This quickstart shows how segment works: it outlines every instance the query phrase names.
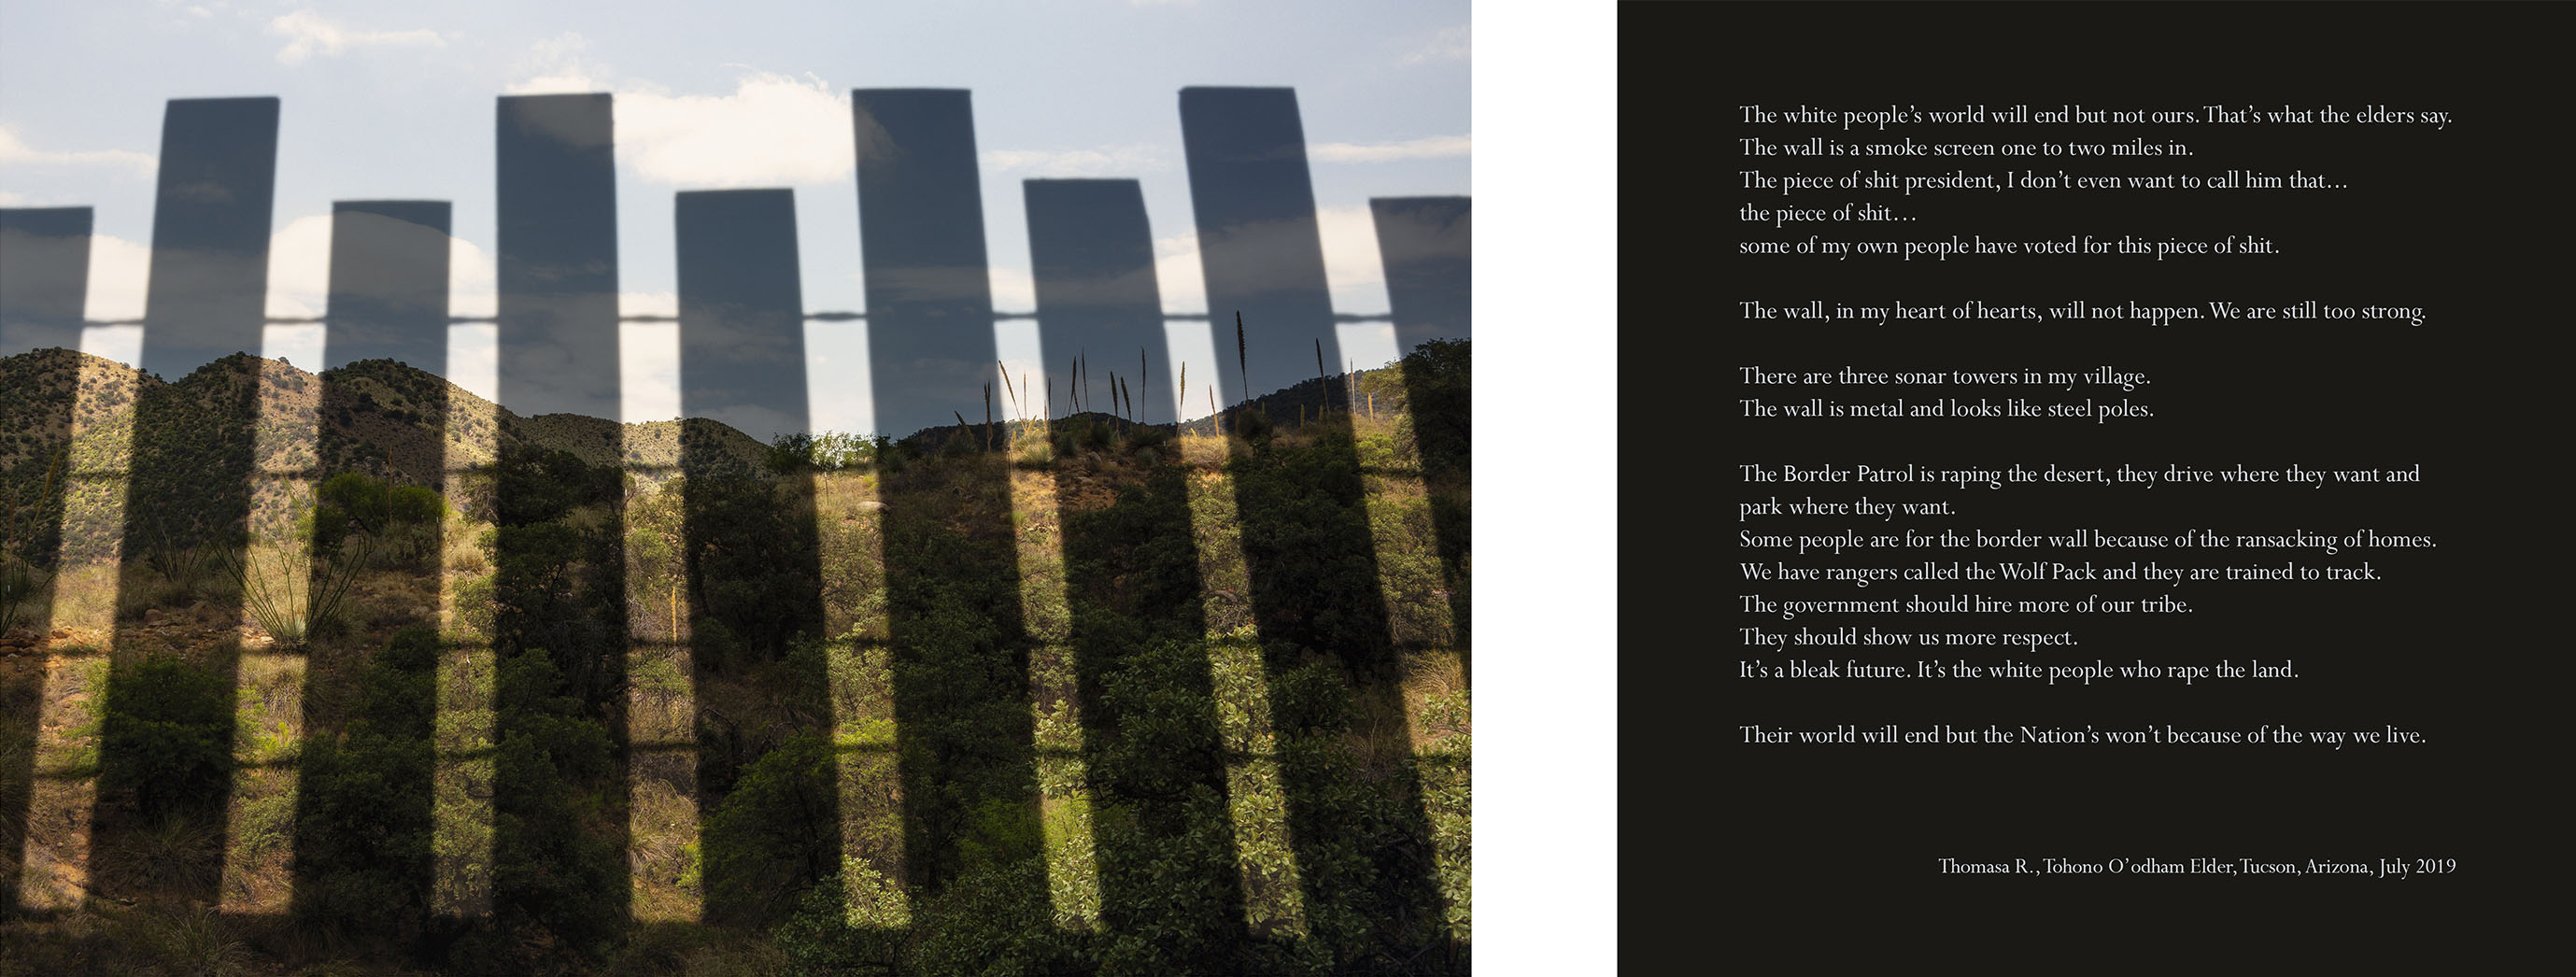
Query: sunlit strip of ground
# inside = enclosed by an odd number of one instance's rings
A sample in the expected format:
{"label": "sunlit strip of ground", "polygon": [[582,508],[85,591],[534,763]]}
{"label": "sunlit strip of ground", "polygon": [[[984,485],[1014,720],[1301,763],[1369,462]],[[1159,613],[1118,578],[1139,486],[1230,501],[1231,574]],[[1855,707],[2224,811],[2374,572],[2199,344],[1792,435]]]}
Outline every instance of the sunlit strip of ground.
{"label": "sunlit strip of ground", "polygon": [[1288,823],[1287,795],[1276,755],[1277,738],[1269,709],[1269,678],[1250,616],[1250,574],[1241,543],[1241,526],[1233,484],[1222,468],[1231,452],[1226,438],[1183,435],[1179,440],[1183,456],[1193,469],[1187,476],[1206,617],[1212,683],[1227,757],[1228,805],[1236,843],[1247,925],[1259,934],[1304,937],[1307,931],[1300,881]]}
{"label": "sunlit strip of ground", "polygon": [[835,745],[839,763],[841,836],[844,847],[841,876],[850,927],[892,930],[910,925],[911,913],[905,883],[901,778],[895,736],[897,718],[891,678],[891,649],[878,475],[870,469],[852,469],[816,475],[816,514],[823,567],[827,662]]}
{"label": "sunlit strip of ground", "polygon": [[95,806],[101,724],[115,624],[130,467],[131,426],[102,428],[94,422],[116,416],[115,405],[132,403],[137,393],[136,374],[100,360],[85,360],[82,367],[71,434],[64,520],[47,632],[69,634],[53,642],[44,658],[26,834],[21,857],[20,906],[33,910],[77,909],[89,894],[91,823]]}
{"label": "sunlit strip of ground", "polygon": [[242,647],[236,662],[234,755],[219,898],[222,911],[237,914],[283,914],[289,910],[300,751],[304,730],[303,694],[307,665],[302,633],[317,622],[310,619],[315,589],[336,586],[328,570],[316,574],[310,531],[318,466],[318,410],[322,384],[279,362],[262,360],[251,508],[251,538],[238,568],[243,590]]}
{"label": "sunlit strip of ground", "polygon": [[662,511],[659,519],[647,515],[637,501],[656,490],[649,479],[630,477],[625,530],[628,622],[627,703],[629,858],[632,915],[639,922],[696,922],[703,910],[697,773],[698,761],[696,670],[689,642],[692,608],[686,592],[685,530],[673,511]]}
{"label": "sunlit strip of ground", "polygon": [[1089,930],[1098,926],[1100,890],[1079,703],[1065,575],[1061,513],[1052,470],[1023,470],[1019,458],[1042,459],[1051,451],[1045,422],[1014,424],[1011,479],[1023,622],[1031,641],[1030,684],[1035,723],[1035,750],[1050,897],[1057,925],[1070,930]]}
{"label": "sunlit strip of ground", "polygon": [[[434,814],[432,909],[450,918],[480,918],[491,912],[493,862],[493,803],[495,727],[495,661],[490,645],[493,554],[478,525],[450,516],[441,551],[440,623],[441,649],[436,679]],[[475,461],[496,456],[498,413],[494,403],[459,391],[448,398],[443,493],[450,501],[489,495],[490,472]]]}
{"label": "sunlit strip of ground", "polygon": [[[1381,590],[1387,608],[1408,608],[1408,613],[1388,615],[1393,639],[1407,665],[1402,694],[1405,721],[1432,839],[1444,920],[1452,940],[1464,943],[1470,939],[1471,907],[1463,897],[1471,890],[1472,827],[1465,814],[1471,789],[1469,688],[1442,571],[1427,486],[1416,470],[1363,462],[1364,491]],[[1375,417],[1374,403],[1364,402],[1350,421],[1359,432],[1392,428],[1391,421]],[[1385,368],[1401,384],[1402,363]]]}

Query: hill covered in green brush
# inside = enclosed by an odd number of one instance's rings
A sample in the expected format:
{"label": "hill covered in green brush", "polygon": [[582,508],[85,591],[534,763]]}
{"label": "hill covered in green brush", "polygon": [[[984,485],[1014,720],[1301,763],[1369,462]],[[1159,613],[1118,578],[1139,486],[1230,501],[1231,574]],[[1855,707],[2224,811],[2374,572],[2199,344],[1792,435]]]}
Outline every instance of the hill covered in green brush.
{"label": "hill covered in green brush", "polygon": [[[1432,345],[1394,369],[1327,378],[1233,408],[1197,430],[1090,413],[1045,423],[959,424],[886,440],[827,434],[763,445],[718,424],[515,417],[420,371],[376,361],[324,375],[238,356],[169,384],[62,350],[0,360],[10,525],[38,527],[55,504],[78,533],[159,533],[95,572],[22,563],[0,664],[0,859],[0,973],[1466,973],[1472,960],[1471,652],[1467,348]],[[80,477],[72,461],[124,437],[137,457],[123,528],[89,525],[114,479]],[[329,514],[227,529],[185,517],[249,510]]]}

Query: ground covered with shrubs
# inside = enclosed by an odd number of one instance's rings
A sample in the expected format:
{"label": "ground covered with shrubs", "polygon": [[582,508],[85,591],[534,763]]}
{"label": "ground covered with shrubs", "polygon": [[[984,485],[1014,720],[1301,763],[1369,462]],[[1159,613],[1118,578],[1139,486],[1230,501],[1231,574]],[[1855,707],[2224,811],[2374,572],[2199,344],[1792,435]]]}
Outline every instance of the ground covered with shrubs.
{"label": "ground covered with shrubs", "polygon": [[[1247,405],[1190,431],[1089,414],[1045,424],[960,425],[898,441],[802,436],[773,445],[765,468],[681,425],[677,476],[516,442],[451,481],[421,480],[330,439],[297,509],[211,492],[207,511],[128,515],[155,530],[104,577],[47,564],[61,531],[18,534],[0,642],[0,838],[12,875],[53,880],[0,898],[0,973],[1454,973],[1468,970],[1472,943],[1465,345],[1437,342],[1396,369],[1312,382],[1281,403]],[[112,629],[50,628],[46,610],[86,601]],[[251,453],[215,435],[207,452],[159,451],[219,469]],[[62,518],[33,493],[20,512]]]}

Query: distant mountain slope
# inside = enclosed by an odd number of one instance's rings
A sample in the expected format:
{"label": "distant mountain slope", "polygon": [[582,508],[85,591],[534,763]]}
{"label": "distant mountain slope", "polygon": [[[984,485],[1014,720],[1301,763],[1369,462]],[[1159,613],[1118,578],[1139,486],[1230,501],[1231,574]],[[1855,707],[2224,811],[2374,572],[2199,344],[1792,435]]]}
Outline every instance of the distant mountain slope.
{"label": "distant mountain slope", "polygon": [[[51,552],[74,428],[106,449],[132,445],[137,403],[163,405],[154,445],[136,446],[136,456],[171,459],[154,471],[138,471],[131,487],[145,504],[185,502],[216,478],[224,458],[255,450],[262,471],[297,471],[310,462],[297,418],[318,416],[322,471],[358,471],[400,483],[438,485],[448,464],[479,468],[495,461],[498,452],[527,448],[567,451],[589,466],[619,466],[653,485],[678,475],[682,437],[717,449],[694,462],[700,474],[766,476],[770,446],[719,422],[702,418],[625,423],[565,413],[522,417],[431,373],[389,360],[365,360],[316,375],[286,363],[235,353],[173,382],[74,350],[46,349],[0,358],[0,527],[22,554]],[[1375,414],[1404,411],[1412,393],[1394,370],[1377,369],[1301,382],[1227,408],[1229,418],[1251,410],[1279,424],[1331,411]],[[220,405],[239,402],[242,385],[257,383],[264,373],[275,379],[261,387],[257,423],[248,430],[211,423]],[[922,430],[903,440],[933,451],[953,438],[986,439],[988,427],[980,419]],[[1463,423],[1465,342],[1435,344],[1442,375],[1454,374],[1454,414]],[[1179,431],[1214,433],[1217,424],[1205,418],[1177,426]],[[95,483],[74,491],[75,498],[105,488]],[[1452,440],[1464,451],[1463,429]]]}
{"label": "distant mountain slope", "polygon": [[[683,424],[672,420],[629,424],[572,415],[519,416],[438,376],[389,360],[370,360],[315,375],[285,363],[238,354],[215,361],[173,383],[76,350],[48,349],[0,358],[0,502],[13,544],[38,554],[51,551],[74,428],[96,443],[81,455],[132,446],[136,456],[170,459],[164,470],[138,472],[132,488],[138,505],[185,502],[242,450],[241,437],[251,437],[261,471],[300,471],[311,429],[297,420],[317,416],[323,471],[357,470],[406,484],[437,484],[451,460],[469,468],[492,463],[497,452],[529,447],[569,452],[591,465],[623,465],[651,484],[677,475]],[[752,475],[765,473],[769,446],[713,420],[691,419],[684,426],[692,439],[717,449],[697,461],[700,472]],[[265,374],[273,379],[261,387],[257,422],[250,431],[213,423],[221,404],[236,403],[243,387]],[[157,405],[156,445],[132,445],[138,402]]]}
{"label": "distant mountain slope", "polygon": [[[368,360],[316,374],[289,365],[239,354],[211,363],[177,382],[166,382],[116,362],[71,350],[49,349],[0,358],[0,457],[0,472],[62,448],[69,431],[69,412],[76,386],[93,392],[130,385],[140,399],[168,397],[213,403],[262,371],[278,371],[281,381],[264,392],[262,418],[285,417],[306,383],[331,382],[339,392],[333,403],[323,404],[326,439],[339,442],[344,455],[325,464],[334,468],[367,458],[363,467],[415,481],[430,481],[454,451],[468,464],[489,463],[494,450],[528,446],[569,451],[591,464],[623,464],[650,470],[677,466],[681,423],[668,420],[622,424],[598,418],[558,414],[522,417],[433,374],[389,360]],[[748,471],[760,469],[768,452],[765,444],[719,422],[691,418],[685,426]],[[112,396],[93,400],[89,425],[129,433],[131,402]],[[441,406],[465,422],[463,430],[446,430]],[[498,440],[484,431],[485,418],[497,418]],[[623,429],[624,452],[615,451],[615,436]]]}

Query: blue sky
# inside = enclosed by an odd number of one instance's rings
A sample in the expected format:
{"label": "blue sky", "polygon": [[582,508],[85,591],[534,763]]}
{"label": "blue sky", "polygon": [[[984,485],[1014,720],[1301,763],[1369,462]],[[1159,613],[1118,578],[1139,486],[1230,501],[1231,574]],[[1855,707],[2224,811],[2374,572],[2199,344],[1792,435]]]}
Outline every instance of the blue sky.
{"label": "blue sky", "polygon": [[[321,312],[332,200],[423,197],[455,203],[455,312],[488,316],[492,305],[494,95],[602,90],[616,93],[621,311],[665,316],[675,309],[672,195],[682,189],[766,186],[795,188],[807,309],[863,310],[848,99],[852,87],[961,87],[973,92],[995,307],[1018,312],[1034,307],[1019,181],[1048,176],[1133,176],[1143,181],[1167,312],[1205,312],[1180,149],[1177,91],[1185,85],[1293,85],[1307,132],[1336,312],[1369,315],[1388,311],[1366,203],[1371,196],[1473,194],[1472,25],[1467,4],[1133,2],[883,4],[797,3],[437,4],[143,0],[123,3],[7,4],[0,25],[0,205],[95,207],[91,320],[140,316],[162,103],[169,98],[273,94],[283,99],[269,307],[276,317]],[[629,324],[627,420],[675,415],[672,326]],[[871,420],[860,390],[817,387],[816,424],[861,429]],[[816,366],[844,376],[863,347],[846,327],[812,334]],[[464,326],[454,379],[488,395],[490,364]],[[1036,325],[1021,319],[996,330],[1006,361],[1033,363]],[[319,327],[271,329],[271,353],[288,354],[319,342]],[[1352,352],[1393,351],[1384,326],[1351,325]],[[1199,327],[1178,330],[1174,359],[1213,358]],[[134,336],[98,336],[102,352]]]}

